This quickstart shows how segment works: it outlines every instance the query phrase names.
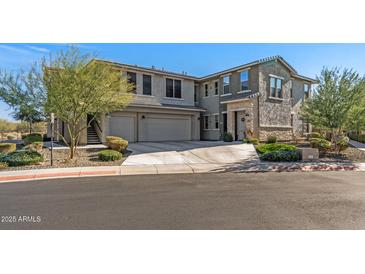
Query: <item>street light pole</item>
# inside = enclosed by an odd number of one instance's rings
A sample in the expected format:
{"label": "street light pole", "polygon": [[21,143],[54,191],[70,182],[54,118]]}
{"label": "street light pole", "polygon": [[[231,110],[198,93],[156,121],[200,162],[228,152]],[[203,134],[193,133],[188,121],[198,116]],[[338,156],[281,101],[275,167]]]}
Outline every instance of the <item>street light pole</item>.
{"label": "street light pole", "polygon": [[53,166],[53,144],[54,134],[53,136],[54,132],[53,134],[54,128],[54,113],[51,113],[51,166]]}

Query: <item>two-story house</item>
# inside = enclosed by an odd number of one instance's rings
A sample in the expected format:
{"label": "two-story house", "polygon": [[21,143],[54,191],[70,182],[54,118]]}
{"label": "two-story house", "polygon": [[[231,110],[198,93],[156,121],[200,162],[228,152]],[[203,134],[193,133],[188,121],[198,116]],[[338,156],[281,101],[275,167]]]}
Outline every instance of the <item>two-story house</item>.
{"label": "two-story house", "polygon": [[[311,128],[301,120],[298,113],[303,100],[310,95],[311,85],[317,81],[301,75],[280,56],[276,56],[256,61],[202,77],[198,77],[151,68],[147,68],[102,60],[96,61],[107,63],[121,71],[135,87],[133,102],[126,108],[120,111],[101,115],[100,122],[93,123],[91,128],[83,134],[80,143],[104,142],[107,135],[121,136],[131,142],[150,141],[214,140],[221,140],[225,131],[233,135],[235,140],[241,140],[246,137],[256,137],[265,142],[268,135],[275,135],[281,140],[289,140],[295,137],[303,137]],[[60,120],[57,126],[63,126]]]}

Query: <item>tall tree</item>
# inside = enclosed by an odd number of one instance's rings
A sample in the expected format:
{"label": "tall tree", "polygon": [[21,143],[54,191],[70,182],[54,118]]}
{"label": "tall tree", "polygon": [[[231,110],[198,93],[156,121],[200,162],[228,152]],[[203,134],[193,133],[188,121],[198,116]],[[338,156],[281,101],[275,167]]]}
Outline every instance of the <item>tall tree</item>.
{"label": "tall tree", "polygon": [[29,130],[32,134],[32,124],[44,120],[44,110],[45,94],[42,81],[42,74],[37,64],[34,64],[28,72],[21,70],[18,72],[8,72],[4,70],[0,71],[0,100],[4,101],[12,110],[12,115],[14,119],[24,121],[29,123]]}
{"label": "tall tree", "polygon": [[[330,132],[332,137],[332,141],[336,149],[338,146],[337,144],[344,131],[349,130],[351,115],[356,105],[360,100],[364,89],[364,78],[352,70],[346,69],[341,71],[337,68],[332,69],[324,68],[317,79],[319,83],[312,97],[306,100],[301,109],[301,114],[304,119],[316,127]],[[363,111],[362,106],[357,112]]]}
{"label": "tall tree", "polygon": [[[109,65],[101,62],[96,61],[88,54],[82,54],[76,47],[72,47],[65,51],[59,52],[55,58],[48,61],[44,61],[43,66],[44,75],[43,79],[47,92],[47,96],[46,109],[47,113],[54,113],[56,117],[65,123],[66,128],[69,139],[66,139],[60,132],[56,132],[70,148],[70,159],[73,159],[82,133],[96,119],[98,114],[107,113],[122,109],[128,105],[132,98],[133,85],[128,83],[127,79],[121,76],[121,72]],[[87,121],[87,115],[92,118]]]}

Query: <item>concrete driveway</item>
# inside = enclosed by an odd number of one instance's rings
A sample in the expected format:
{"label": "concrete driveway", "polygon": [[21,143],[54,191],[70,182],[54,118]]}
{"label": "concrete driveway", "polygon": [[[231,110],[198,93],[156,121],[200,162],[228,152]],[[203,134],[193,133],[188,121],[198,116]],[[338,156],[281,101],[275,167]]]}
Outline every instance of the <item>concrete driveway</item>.
{"label": "concrete driveway", "polygon": [[220,141],[183,141],[179,142],[149,142],[133,143],[127,148],[133,152],[122,164],[122,172],[129,174],[154,174],[177,173],[186,173],[220,171],[228,165],[259,161],[258,156],[252,144],[242,144],[241,142],[231,143],[227,143]]}

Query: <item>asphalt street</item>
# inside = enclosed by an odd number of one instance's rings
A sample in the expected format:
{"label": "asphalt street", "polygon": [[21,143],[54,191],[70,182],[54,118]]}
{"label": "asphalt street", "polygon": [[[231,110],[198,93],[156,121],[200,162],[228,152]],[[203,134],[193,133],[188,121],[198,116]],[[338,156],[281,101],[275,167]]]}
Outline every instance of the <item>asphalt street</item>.
{"label": "asphalt street", "polygon": [[75,178],[6,183],[0,184],[0,229],[365,229],[365,172],[329,172],[287,173],[258,173],[253,174],[241,173],[153,175]]}

